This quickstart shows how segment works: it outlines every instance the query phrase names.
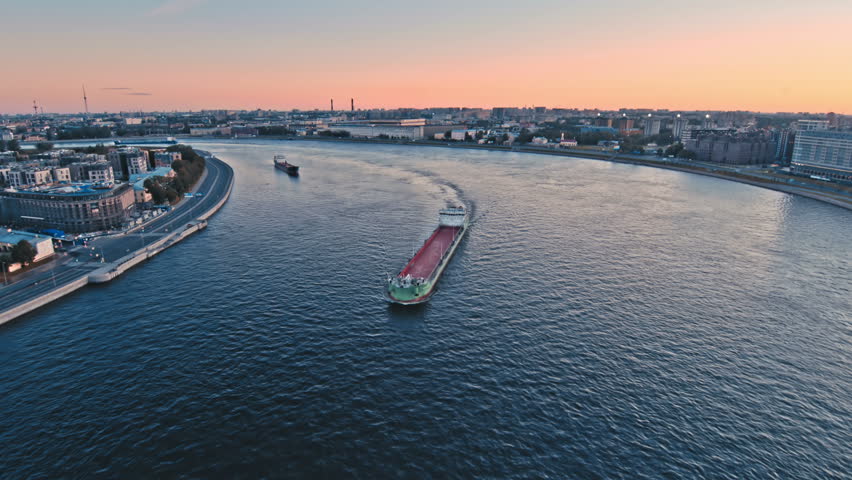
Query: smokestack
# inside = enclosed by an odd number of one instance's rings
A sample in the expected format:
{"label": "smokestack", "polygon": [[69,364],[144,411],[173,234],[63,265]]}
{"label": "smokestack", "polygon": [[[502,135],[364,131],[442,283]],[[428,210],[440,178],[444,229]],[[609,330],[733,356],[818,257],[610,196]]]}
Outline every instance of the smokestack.
{"label": "smokestack", "polygon": [[354,112],[354,98],[351,98],[351,111]]}
{"label": "smokestack", "polygon": [[331,108],[330,107],[331,112],[334,112],[334,102],[332,98],[330,101],[330,106]]}

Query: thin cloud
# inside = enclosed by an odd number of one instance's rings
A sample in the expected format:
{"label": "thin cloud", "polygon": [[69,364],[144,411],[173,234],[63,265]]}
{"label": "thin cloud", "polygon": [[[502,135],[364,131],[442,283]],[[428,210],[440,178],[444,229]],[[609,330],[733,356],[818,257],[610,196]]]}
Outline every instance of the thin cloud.
{"label": "thin cloud", "polygon": [[147,16],[173,15],[183,13],[200,5],[207,0],[167,0],[159,6],[148,12]]}
{"label": "thin cloud", "polygon": [[125,95],[138,96],[150,96],[154,94],[147,92],[128,92],[130,93],[125,93]]}
{"label": "thin cloud", "polygon": [[127,87],[104,87],[100,89],[103,90],[131,90],[131,88]]}

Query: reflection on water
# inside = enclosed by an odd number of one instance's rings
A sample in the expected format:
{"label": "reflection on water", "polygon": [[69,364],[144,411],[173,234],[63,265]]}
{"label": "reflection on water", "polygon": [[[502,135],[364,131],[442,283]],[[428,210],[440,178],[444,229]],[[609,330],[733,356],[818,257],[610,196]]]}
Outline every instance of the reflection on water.
{"label": "reflection on water", "polygon": [[[87,289],[0,329],[0,385],[4,386],[0,427],[4,472],[12,478],[117,476],[269,477],[470,477],[639,478],[754,477],[839,478],[848,456],[850,365],[848,341],[852,223],[847,211],[807,199],[690,174],[594,161],[512,153],[332,143],[328,142],[201,143],[234,166],[237,185],[229,202],[204,231],[104,287]],[[389,305],[381,298],[386,273],[398,271],[435,227],[438,208],[461,203],[475,209],[472,227],[429,303],[415,308]],[[273,169],[271,155],[282,151],[303,170],[299,180]]]}

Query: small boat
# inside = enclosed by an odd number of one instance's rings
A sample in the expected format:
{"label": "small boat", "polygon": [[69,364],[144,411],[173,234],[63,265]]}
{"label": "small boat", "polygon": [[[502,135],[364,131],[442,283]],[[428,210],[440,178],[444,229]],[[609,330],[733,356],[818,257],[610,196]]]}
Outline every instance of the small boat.
{"label": "small boat", "polygon": [[289,175],[294,177],[299,175],[299,166],[288,163],[284,155],[276,154],[274,157],[274,166],[278,169],[283,171]]}

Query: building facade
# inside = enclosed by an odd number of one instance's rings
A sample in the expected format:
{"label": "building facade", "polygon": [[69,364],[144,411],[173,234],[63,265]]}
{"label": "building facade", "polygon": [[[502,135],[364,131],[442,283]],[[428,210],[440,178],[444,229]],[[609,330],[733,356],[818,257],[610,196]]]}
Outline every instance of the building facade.
{"label": "building facade", "polygon": [[774,157],[775,145],[768,139],[762,135],[748,136],[710,134],[708,135],[700,135],[685,142],[684,149],[694,151],[697,155],[697,160],[707,162],[737,165],[749,165],[770,163]]}
{"label": "building facade", "polygon": [[155,167],[171,167],[172,163],[173,163],[182,159],[181,152],[167,152],[156,152],[154,155],[154,159]]}
{"label": "building facade", "polygon": [[348,131],[352,137],[363,137],[372,138],[382,136],[393,138],[423,139],[426,134],[426,123],[425,119],[403,119],[401,120],[376,120],[343,122],[328,125],[328,129],[334,131]]}
{"label": "building facade", "polygon": [[109,190],[99,190],[88,187],[75,188],[70,186],[44,191],[32,191],[4,192],[0,193],[0,221],[11,225],[44,228],[53,228],[69,232],[78,233],[119,228],[129,220],[135,209],[133,187],[129,184],[124,184]]}
{"label": "building facade", "polygon": [[852,132],[842,132],[830,130],[816,130],[799,131],[796,136],[791,162],[794,172],[802,174],[821,176],[845,182],[852,182]]}
{"label": "building facade", "polygon": [[53,241],[51,237],[45,235],[41,235],[28,232],[16,231],[6,231],[5,229],[0,232],[0,253],[5,253],[11,251],[14,246],[22,240],[27,241],[34,249],[36,253],[33,262],[38,262],[54,255]]}
{"label": "building facade", "polygon": [[644,136],[650,136],[659,135],[661,130],[661,120],[654,118],[648,118],[645,123],[644,128]]}

